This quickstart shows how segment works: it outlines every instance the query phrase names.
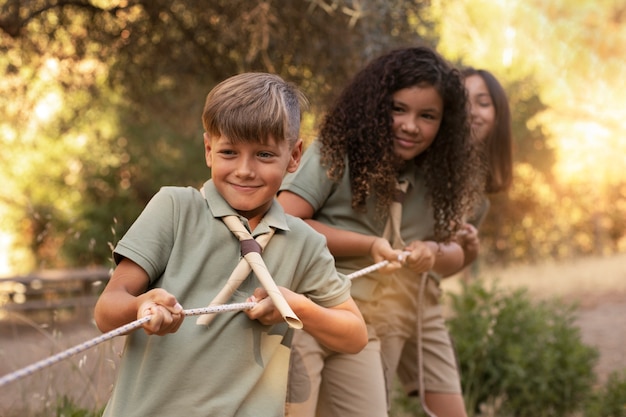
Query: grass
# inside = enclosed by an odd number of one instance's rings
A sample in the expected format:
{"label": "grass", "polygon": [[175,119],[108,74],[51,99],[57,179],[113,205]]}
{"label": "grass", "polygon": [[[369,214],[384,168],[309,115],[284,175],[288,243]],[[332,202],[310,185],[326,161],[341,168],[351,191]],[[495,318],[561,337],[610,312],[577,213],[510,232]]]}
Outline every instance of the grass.
{"label": "grass", "polygon": [[[479,276],[488,284],[495,282],[502,288],[527,288],[530,294],[540,299],[558,298],[579,303],[582,308],[590,308],[596,306],[601,301],[622,299],[626,293],[626,254],[620,254],[609,257],[595,258],[583,258],[563,263],[557,263],[548,261],[537,265],[516,265],[503,268],[479,268]],[[462,276],[457,275],[443,281],[442,286],[445,291],[459,292]]]}
{"label": "grass", "polygon": [[[91,410],[99,409],[106,403],[116,374],[116,369],[122,347],[123,339],[117,338],[98,345],[86,351],[13,382],[1,388],[0,405],[0,415],[4,417],[33,417],[58,415],[59,402],[65,398],[76,406]],[[5,375],[53,355],[101,334],[90,320],[59,321],[46,324],[34,323],[24,316],[12,315],[10,320],[0,321],[0,375]]]}

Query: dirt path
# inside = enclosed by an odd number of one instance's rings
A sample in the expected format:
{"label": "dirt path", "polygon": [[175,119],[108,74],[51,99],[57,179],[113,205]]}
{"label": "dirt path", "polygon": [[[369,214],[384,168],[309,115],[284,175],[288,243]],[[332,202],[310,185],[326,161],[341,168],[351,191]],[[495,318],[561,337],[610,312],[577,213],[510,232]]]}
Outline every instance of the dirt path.
{"label": "dirt path", "polygon": [[618,300],[607,297],[606,301],[601,301],[590,307],[580,309],[577,318],[577,323],[581,331],[581,337],[586,344],[597,347],[600,354],[596,367],[599,383],[604,383],[608,375],[613,371],[626,370],[626,299]]}

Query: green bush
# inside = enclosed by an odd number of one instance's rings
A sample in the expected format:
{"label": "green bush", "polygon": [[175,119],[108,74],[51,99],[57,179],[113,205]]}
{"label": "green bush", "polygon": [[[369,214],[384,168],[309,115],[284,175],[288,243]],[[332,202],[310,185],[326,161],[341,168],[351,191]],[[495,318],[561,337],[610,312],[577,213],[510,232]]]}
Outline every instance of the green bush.
{"label": "green bush", "polygon": [[608,379],[605,385],[591,396],[585,408],[585,417],[626,417],[626,371],[616,372],[610,374]]}
{"label": "green bush", "polygon": [[557,301],[534,302],[525,290],[505,292],[495,287],[486,289],[480,281],[464,285],[460,294],[450,294],[454,315],[447,321],[455,344],[460,365],[463,391],[469,415],[476,415],[484,406],[498,411],[497,415],[545,417],[562,416],[577,410],[582,410],[591,392],[595,379],[593,368],[598,357],[597,350],[582,343],[579,330],[574,324],[574,308]]}

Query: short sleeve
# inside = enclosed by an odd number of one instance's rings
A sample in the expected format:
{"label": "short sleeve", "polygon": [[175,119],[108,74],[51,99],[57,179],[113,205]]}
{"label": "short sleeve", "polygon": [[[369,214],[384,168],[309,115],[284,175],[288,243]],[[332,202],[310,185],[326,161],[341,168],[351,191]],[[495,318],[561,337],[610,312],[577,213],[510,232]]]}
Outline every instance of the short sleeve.
{"label": "short sleeve", "polygon": [[164,271],[170,257],[175,237],[175,220],[178,216],[177,202],[171,188],[164,187],[150,200],[142,212],[116,246],[114,252],[114,258],[116,263],[120,262],[122,258],[128,258],[143,268],[147,273],[152,281],[159,277]]}
{"label": "short sleeve", "polygon": [[328,197],[333,191],[335,185],[333,181],[329,179],[324,168],[321,163],[319,143],[315,141],[308,147],[303,156],[299,167],[296,172],[287,174],[283,180],[280,191],[291,191],[304,199],[317,211],[323,207]]}

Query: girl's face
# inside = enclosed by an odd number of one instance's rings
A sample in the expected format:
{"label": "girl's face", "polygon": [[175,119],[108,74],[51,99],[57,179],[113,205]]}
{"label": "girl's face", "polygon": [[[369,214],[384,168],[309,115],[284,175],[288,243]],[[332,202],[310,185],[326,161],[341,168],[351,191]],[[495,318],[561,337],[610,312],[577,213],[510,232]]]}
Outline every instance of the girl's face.
{"label": "girl's face", "polygon": [[486,84],[480,74],[469,75],[465,80],[465,86],[468,91],[470,110],[472,134],[474,139],[481,142],[485,141],[495,126],[496,113],[494,105]]}
{"label": "girl's face", "polygon": [[405,161],[411,160],[428,148],[433,142],[437,134],[443,115],[443,100],[435,87],[427,85],[415,86],[399,90],[393,94],[393,102],[392,113],[393,123],[392,128],[394,136],[393,141],[395,154]]}

